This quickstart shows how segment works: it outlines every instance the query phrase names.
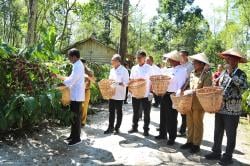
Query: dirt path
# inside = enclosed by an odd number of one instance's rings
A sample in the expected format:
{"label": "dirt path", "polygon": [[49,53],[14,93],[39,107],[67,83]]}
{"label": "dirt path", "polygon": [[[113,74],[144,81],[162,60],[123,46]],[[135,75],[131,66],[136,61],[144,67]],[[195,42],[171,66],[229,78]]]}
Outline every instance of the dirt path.
{"label": "dirt path", "polygon": [[[12,140],[10,145],[8,142],[0,142],[0,165],[217,165],[215,161],[206,161],[203,156],[211,149],[213,137],[214,121],[214,115],[206,113],[204,121],[205,126],[204,133],[204,140],[201,147],[202,151],[198,154],[192,155],[186,151],[180,150],[179,148],[181,144],[185,143],[185,138],[178,137],[176,141],[177,143],[172,147],[168,147],[165,140],[163,141],[155,141],[154,136],[158,134],[156,130],[159,122],[159,109],[153,108],[152,110],[151,117],[150,136],[146,138],[141,134],[143,122],[140,122],[139,129],[140,133],[128,135],[127,132],[131,127],[132,111],[131,104],[124,106],[124,116],[120,135],[104,135],[103,132],[107,127],[108,111],[102,111],[95,115],[89,116],[90,124],[85,127],[82,131],[82,136],[83,142],[75,147],[69,147],[62,141],[69,132],[69,128],[48,127],[48,128],[40,131],[27,139]],[[250,163],[250,142],[249,138],[250,133],[249,126],[241,124],[239,127],[238,137],[236,151],[234,157],[234,165],[246,165]],[[225,139],[223,142],[224,146],[226,141]]]}

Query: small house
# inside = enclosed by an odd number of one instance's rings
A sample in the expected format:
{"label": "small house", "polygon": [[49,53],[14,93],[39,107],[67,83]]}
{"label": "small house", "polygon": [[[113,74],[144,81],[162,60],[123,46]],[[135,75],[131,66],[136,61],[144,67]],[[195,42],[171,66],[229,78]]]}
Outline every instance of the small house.
{"label": "small house", "polygon": [[65,52],[72,48],[77,48],[80,52],[81,58],[85,59],[85,60],[90,62],[94,62],[98,64],[110,64],[111,59],[113,55],[117,53],[117,50],[109,46],[104,45],[104,44],[97,40],[93,37],[91,37],[85,40],[79,41],[71,45],[63,50],[63,52]]}

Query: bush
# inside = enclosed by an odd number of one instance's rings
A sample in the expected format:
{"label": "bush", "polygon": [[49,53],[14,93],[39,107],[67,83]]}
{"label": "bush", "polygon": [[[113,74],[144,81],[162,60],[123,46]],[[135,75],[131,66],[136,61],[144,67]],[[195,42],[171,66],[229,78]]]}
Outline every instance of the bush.
{"label": "bush", "polygon": [[246,112],[248,114],[250,114],[250,89],[248,89],[242,96],[242,107],[245,113]]}
{"label": "bush", "polygon": [[[44,49],[42,53],[35,49],[27,49],[19,51],[18,49],[10,47],[5,44],[0,44],[0,75],[1,79],[0,86],[0,102],[1,106],[0,111],[0,130],[4,131],[12,129],[21,128],[26,126],[31,127],[40,123],[45,119],[57,121],[64,125],[70,124],[71,114],[69,111],[62,111],[62,107],[60,101],[61,93],[54,89],[56,81],[52,79],[51,71],[44,60],[40,59],[44,54]],[[27,55],[34,54],[39,55],[39,58],[35,58]],[[51,66],[57,66],[55,63]],[[66,107],[64,110],[68,110]],[[53,56],[57,57],[58,55]]]}
{"label": "bush", "polygon": [[[248,114],[250,114],[250,90],[249,88],[247,91],[246,90],[242,96],[242,105],[243,111],[247,113]],[[247,75],[248,81],[248,85],[250,89],[250,63],[249,61],[249,63],[243,64],[240,65],[240,67]]]}

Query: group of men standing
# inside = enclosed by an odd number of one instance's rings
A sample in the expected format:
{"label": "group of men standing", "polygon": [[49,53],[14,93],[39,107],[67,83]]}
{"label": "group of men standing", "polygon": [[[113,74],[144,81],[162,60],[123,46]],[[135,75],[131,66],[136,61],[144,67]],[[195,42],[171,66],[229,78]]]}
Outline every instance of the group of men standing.
{"label": "group of men standing", "polygon": [[[162,96],[158,96],[154,94],[155,99],[159,101],[160,99],[160,122],[159,135],[154,138],[159,139],[167,139],[167,145],[174,145],[177,135],[177,118],[178,112],[173,106],[170,96],[172,94],[180,95],[181,93],[185,95],[193,95],[193,100],[191,109],[186,115],[182,115],[182,123],[179,132],[181,136],[185,136],[187,127],[187,142],[179,148],[184,149],[188,149],[192,153],[196,153],[200,151],[200,146],[202,142],[203,134],[203,118],[205,113],[195,93],[197,89],[205,87],[212,86],[213,80],[209,61],[207,56],[203,53],[196,54],[192,56],[189,56],[187,50],[176,51],[176,50],[164,55],[164,62],[171,66],[170,67],[161,69],[154,64],[152,56],[147,56],[145,51],[138,51],[136,55],[136,60],[137,64],[131,68],[130,80],[128,78],[128,74],[124,69],[123,82],[118,78],[119,85],[126,86],[130,82],[142,79],[146,81],[146,91],[143,98],[136,98],[132,93],[132,105],[133,109],[132,128],[127,132],[132,133],[138,132],[138,124],[141,108],[143,112],[144,116],[143,136],[149,136],[150,113],[151,107],[151,102],[150,98],[152,91],[151,87],[150,76],[157,75],[166,75],[171,77],[166,93]],[[234,49],[231,49],[219,54],[222,58],[226,60],[227,66],[226,70],[222,72],[218,79],[218,86],[221,86],[224,90],[224,100],[221,110],[215,114],[214,147],[212,148],[213,152],[205,156],[208,160],[219,159],[220,164],[225,165],[232,162],[232,154],[234,150],[236,141],[236,132],[241,110],[240,105],[242,92],[247,89],[247,81],[246,74],[238,68],[238,63],[245,63],[246,59],[240,52]],[[221,157],[221,147],[224,130],[226,130],[228,140],[225,154]],[[118,126],[122,124],[118,114],[117,119]],[[118,69],[118,67],[114,67],[109,74],[112,75],[113,71]],[[120,106],[116,113],[122,112],[122,107]],[[113,109],[110,109],[110,115],[113,116]],[[115,127],[116,133],[120,133],[117,127]],[[113,99],[109,101],[112,106]],[[115,55],[112,59],[118,56],[120,55]],[[110,124],[114,123],[111,119]],[[114,76],[109,78],[115,78]],[[125,98],[125,92],[123,94]]]}
{"label": "group of men standing", "polygon": [[[135,57],[137,64],[131,68],[130,77],[127,69],[122,65],[121,56],[116,53],[111,60],[112,68],[110,72],[109,79],[113,80],[116,87],[116,92],[109,101],[109,125],[104,134],[114,133],[119,134],[122,121],[122,108],[123,102],[126,96],[126,88],[132,81],[142,80],[146,80],[146,90],[143,98],[138,98],[132,94],[132,105],[133,109],[132,128],[127,132],[132,133],[138,132],[138,122],[140,118],[140,109],[143,109],[144,117],[143,136],[149,136],[151,101],[150,97],[152,93],[150,77],[154,75],[166,75],[171,78],[166,93],[162,96],[155,95],[156,99],[160,100],[160,122],[159,135],[154,138],[159,139],[167,139],[167,145],[174,145],[177,135],[177,118],[178,112],[173,106],[170,96],[172,94],[181,95],[179,94],[189,95],[193,95],[192,109],[186,115],[182,115],[182,123],[179,133],[185,135],[187,126],[187,140],[186,144],[182,145],[180,149],[189,149],[191,153],[196,153],[200,151],[200,146],[202,142],[203,132],[203,123],[204,111],[195,93],[197,89],[209,86],[212,86],[212,77],[209,60],[205,54],[201,53],[189,57],[187,50],[175,51],[164,54],[164,62],[171,67],[161,69],[153,64],[153,58],[149,56],[143,51],[138,51]],[[220,111],[215,114],[215,123],[213,152],[205,156],[208,159],[219,159],[221,164],[227,164],[232,162],[232,154],[234,150],[236,141],[236,132],[239,121],[239,117],[241,113],[241,94],[248,88],[246,74],[238,68],[238,63],[243,63],[247,62],[246,58],[238,51],[233,48],[219,54],[222,58],[226,60],[227,66],[226,70],[222,72],[218,79],[218,85],[224,89],[224,100]],[[81,110],[81,104],[84,100],[84,77],[82,76],[84,72],[84,65],[79,61],[80,55],[79,50],[73,49],[68,52],[69,59],[73,64],[72,74],[68,77],[56,76],[63,80],[65,85],[71,88],[71,102],[70,107],[75,116],[72,125],[71,134],[69,138],[69,145],[73,145],[80,142]],[[227,139],[227,146],[225,154],[221,157],[221,147],[224,130],[226,131]],[[115,115],[117,118],[115,126]]]}

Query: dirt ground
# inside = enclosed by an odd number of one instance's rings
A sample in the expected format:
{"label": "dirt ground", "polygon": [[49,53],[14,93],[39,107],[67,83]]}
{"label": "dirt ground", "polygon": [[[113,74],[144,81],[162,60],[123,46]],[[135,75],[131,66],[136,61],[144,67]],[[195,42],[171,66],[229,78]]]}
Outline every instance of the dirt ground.
{"label": "dirt ground", "polygon": [[[142,134],[143,130],[143,122],[141,121],[139,125],[139,133],[133,134],[128,134],[127,131],[131,128],[132,120],[132,111],[131,104],[129,104],[124,106],[124,115],[121,130],[121,134],[117,135],[104,135],[103,133],[106,129],[108,125],[108,116],[107,105],[102,105],[102,111],[88,117],[90,123],[82,129],[82,143],[73,147],[68,147],[66,143],[63,141],[68,135],[70,128],[68,127],[62,127],[48,126],[34,133],[30,136],[24,137],[21,139],[9,138],[4,141],[0,141],[0,165],[75,165],[174,165],[218,165],[216,161],[207,161],[203,156],[209,152],[213,143],[214,118],[214,114],[205,114],[204,123],[204,137],[200,153],[192,155],[188,151],[182,150],[179,148],[181,144],[185,143],[186,139],[181,137],[177,137],[175,146],[166,146],[166,140],[158,141],[154,139],[154,136],[158,134],[155,127],[158,127],[159,121],[159,108],[152,108],[151,115],[150,136],[145,138]],[[238,131],[237,143],[235,152],[233,165],[246,165],[250,164],[250,126],[245,120],[241,120]],[[223,149],[225,149],[226,138],[223,141]]]}

